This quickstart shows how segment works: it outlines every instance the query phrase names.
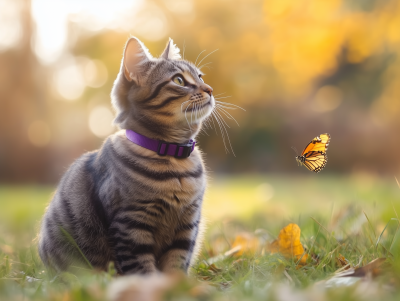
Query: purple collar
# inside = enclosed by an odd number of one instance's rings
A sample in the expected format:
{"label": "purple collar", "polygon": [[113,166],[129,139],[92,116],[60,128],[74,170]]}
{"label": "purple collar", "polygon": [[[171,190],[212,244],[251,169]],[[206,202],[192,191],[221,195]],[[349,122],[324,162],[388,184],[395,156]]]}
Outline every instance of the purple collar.
{"label": "purple collar", "polygon": [[197,142],[191,139],[187,144],[168,143],[164,141],[152,139],[147,137],[128,129],[126,132],[126,137],[132,142],[147,149],[151,150],[157,153],[158,155],[163,156],[167,155],[172,156],[176,158],[185,158],[189,157],[193,150],[196,143]]}

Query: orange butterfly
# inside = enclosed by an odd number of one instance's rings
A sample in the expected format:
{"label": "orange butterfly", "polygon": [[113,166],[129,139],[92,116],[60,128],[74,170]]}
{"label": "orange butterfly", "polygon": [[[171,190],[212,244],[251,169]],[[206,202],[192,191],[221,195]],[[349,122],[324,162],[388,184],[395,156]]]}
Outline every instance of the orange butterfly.
{"label": "orange butterfly", "polygon": [[326,133],[320,135],[316,137],[306,146],[301,155],[296,157],[297,162],[306,166],[309,170],[317,173],[321,171],[326,165],[327,161],[327,157],[326,152],[328,148],[330,140],[330,135]]}

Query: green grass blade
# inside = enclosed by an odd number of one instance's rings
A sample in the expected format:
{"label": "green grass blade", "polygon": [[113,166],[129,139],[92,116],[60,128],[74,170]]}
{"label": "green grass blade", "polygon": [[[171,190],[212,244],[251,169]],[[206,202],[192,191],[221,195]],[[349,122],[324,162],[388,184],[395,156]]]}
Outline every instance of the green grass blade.
{"label": "green grass blade", "polygon": [[365,212],[364,210],[363,212],[367,220],[369,225],[370,225],[372,231],[376,239],[376,234],[371,222],[370,221],[366,213]]}
{"label": "green grass blade", "polygon": [[60,228],[60,229],[69,241],[74,245],[81,255],[82,257],[90,268],[93,269],[93,267],[78,246],[75,241],[72,237],[66,230],[61,227]]}
{"label": "green grass blade", "polygon": [[375,245],[375,249],[377,249],[377,247],[380,241],[382,236],[390,222],[390,220],[386,225],[383,230],[380,234],[377,240]]}

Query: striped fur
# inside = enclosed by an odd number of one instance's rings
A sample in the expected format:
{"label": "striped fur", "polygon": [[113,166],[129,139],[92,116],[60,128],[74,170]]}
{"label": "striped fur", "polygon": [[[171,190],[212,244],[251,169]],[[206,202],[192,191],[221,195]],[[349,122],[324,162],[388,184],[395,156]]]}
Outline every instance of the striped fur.
{"label": "striped fur", "polygon": [[[112,101],[117,113],[115,122],[122,130],[106,139],[100,150],[85,154],[73,163],[61,180],[54,196],[43,217],[39,239],[39,252],[44,264],[60,272],[73,265],[89,264],[96,268],[105,270],[112,260],[120,274],[137,273],[147,273],[180,269],[187,271],[199,246],[199,235],[201,231],[201,207],[206,185],[206,174],[200,151],[196,148],[188,159],[179,159],[169,156],[160,156],[131,142],[126,138],[124,129],[130,129],[152,138],[177,143],[184,143],[196,136],[204,119],[209,116],[215,105],[212,89],[201,80],[201,73],[192,63],[179,59],[179,49],[170,41],[159,59],[152,58],[142,43],[137,38],[130,38],[126,45],[120,71],[112,90]],[[175,82],[176,76],[182,77],[186,84],[182,87]]]}

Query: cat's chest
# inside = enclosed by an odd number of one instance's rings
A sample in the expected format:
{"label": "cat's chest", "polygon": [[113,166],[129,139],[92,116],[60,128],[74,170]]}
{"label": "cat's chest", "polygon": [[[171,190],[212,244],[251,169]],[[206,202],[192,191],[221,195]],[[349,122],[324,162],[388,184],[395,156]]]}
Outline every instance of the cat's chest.
{"label": "cat's chest", "polygon": [[178,177],[162,183],[157,183],[157,190],[155,191],[155,195],[158,195],[166,200],[170,203],[178,205],[179,207],[188,205],[194,201],[202,195],[205,189],[206,184],[205,177],[193,178],[182,177]]}
{"label": "cat's chest", "polygon": [[131,199],[148,200],[155,200],[160,199],[178,208],[182,208],[201,198],[206,187],[206,179],[205,170],[200,152],[196,149],[191,153],[190,157],[183,159],[178,159],[171,156],[159,156],[155,153],[130,142],[126,138],[116,135],[108,147],[112,158],[107,163],[109,167],[108,169],[113,176],[108,178],[116,183],[112,186],[118,190],[122,190],[124,195],[131,201]]}

